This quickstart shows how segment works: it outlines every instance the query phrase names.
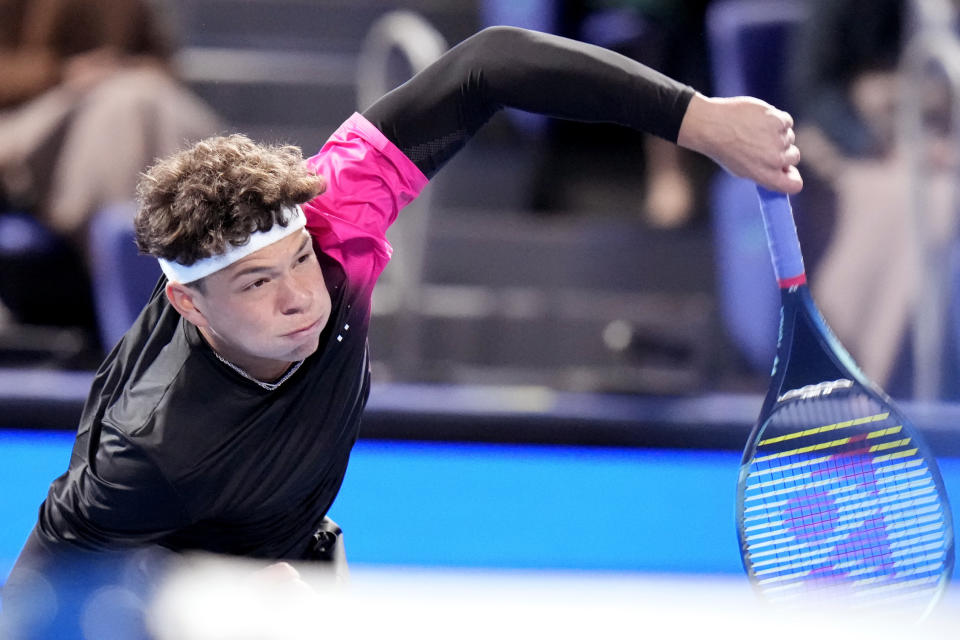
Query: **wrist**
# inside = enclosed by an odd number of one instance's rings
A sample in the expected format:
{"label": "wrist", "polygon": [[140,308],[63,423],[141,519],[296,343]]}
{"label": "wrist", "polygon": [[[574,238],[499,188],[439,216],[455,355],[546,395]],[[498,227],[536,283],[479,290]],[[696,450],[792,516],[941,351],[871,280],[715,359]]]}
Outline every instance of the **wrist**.
{"label": "wrist", "polygon": [[677,144],[684,148],[710,156],[709,150],[711,146],[709,131],[716,124],[712,113],[714,100],[703,95],[699,92],[695,92],[689,103],[681,123],[677,138]]}

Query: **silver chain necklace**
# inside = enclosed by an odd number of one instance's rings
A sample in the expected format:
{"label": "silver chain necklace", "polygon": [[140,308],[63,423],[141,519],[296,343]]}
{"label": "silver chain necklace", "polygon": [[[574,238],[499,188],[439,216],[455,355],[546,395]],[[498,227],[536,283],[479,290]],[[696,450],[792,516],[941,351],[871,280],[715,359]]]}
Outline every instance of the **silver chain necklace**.
{"label": "silver chain necklace", "polygon": [[238,366],[222,357],[219,353],[211,349],[218,360],[246,379],[256,384],[265,390],[272,391],[276,389],[294,374],[300,367],[303,363],[303,360],[294,362],[282,377],[274,383],[264,382],[254,377]]}

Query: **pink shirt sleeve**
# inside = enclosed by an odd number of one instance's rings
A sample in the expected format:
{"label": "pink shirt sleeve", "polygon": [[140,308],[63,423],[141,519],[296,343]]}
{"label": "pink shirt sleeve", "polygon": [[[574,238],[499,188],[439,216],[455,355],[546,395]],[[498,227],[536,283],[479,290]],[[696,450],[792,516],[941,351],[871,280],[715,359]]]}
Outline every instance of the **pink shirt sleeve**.
{"label": "pink shirt sleeve", "polygon": [[342,265],[351,284],[370,291],[391,256],[392,250],[384,235],[400,210],[414,199],[429,181],[410,159],[359,113],[355,113],[339,127],[317,154],[307,160],[308,166],[327,181],[326,191],[302,207],[307,218],[307,227],[319,249]]}

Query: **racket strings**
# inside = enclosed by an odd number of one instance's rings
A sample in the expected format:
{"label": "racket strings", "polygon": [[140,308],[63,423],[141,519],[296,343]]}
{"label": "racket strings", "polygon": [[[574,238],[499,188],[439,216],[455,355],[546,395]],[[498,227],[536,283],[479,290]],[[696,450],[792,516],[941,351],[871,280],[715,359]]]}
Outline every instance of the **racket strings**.
{"label": "racket strings", "polygon": [[792,399],[777,406],[766,422],[754,450],[745,464],[746,476],[741,503],[741,536],[747,568],[763,592],[774,600],[814,595],[832,603],[843,597],[863,606],[887,606],[892,602],[923,601],[942,588],[949,561],[949,524],[934,475],[898,413],[857,389],[822,396]]}

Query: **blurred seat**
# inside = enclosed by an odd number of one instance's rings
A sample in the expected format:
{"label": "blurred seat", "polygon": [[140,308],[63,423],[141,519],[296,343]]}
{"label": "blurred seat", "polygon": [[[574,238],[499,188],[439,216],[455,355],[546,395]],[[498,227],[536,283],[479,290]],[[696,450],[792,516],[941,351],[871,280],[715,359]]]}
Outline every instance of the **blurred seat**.
{"label": "blurred seat", "polygon": [[[0,298],[11,311],[16,322],[24,324],[51,324],[60,319],[59,308],[66,301],[54,300],[55,296],[43,295],[37,289],[37,282],[47,282],[52,285],[57,282],[68,264],[70,249],[65,242],[30,214],[17,211],[0,212]],[[55,278],[52,283],[47,278]]]}
{"label": "blurred seat", "polygon": [[36,221],[34,217],[24,213],[13,211],[8,212],[0,212],[0,253],[3,257],[24,255],[32,253],[42,253],[54,251],[58,242],[54,235]]}
{"label": "blurred seat", "polygon": [[130,202],[110,206],[96,213],[91,221],[89,243],[91,280],[98,328],[102,345],[107,350],[111,349],[131,325],[148,299],[161,274],[158,262],[151,257],[139,254],[134,241],[133,220],[136,205]]}
{"label": "blurred seat", "polygon": [[[727,334],[750,368],[758,372],[769,370],[774,358],[779,320],[779,296],[772,271],[755,188],[752,182],[721,172],[711,186],[709,197],[716,246],[718,305]],[[718,0],[708,9],[706,25],[715,91],[718,96],[748,95],[757,97],[786,110],[790,110],[785,79],[790,36],[803,19],[805,6],[802,0]]]}
{"label": "blurred seat", "polygon": [[97,356],[98,351],[93,334],[93,315],[86,272],[76,250],[31,215],[16,211],[0,211],[0,329],[0,366],[87,367]]}

